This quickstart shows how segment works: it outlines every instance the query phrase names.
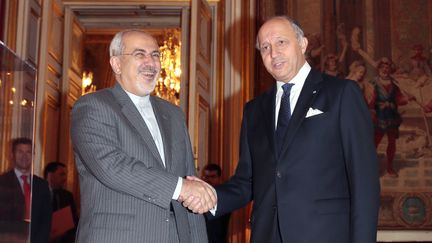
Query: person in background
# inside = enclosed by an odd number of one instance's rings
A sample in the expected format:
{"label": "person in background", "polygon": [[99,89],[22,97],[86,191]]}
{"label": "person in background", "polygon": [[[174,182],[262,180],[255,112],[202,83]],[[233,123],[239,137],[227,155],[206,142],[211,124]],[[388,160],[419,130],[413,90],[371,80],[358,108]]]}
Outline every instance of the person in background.
{"label": "person in background", "polygon": [[44,179],[32,174],[32,161],[33,157],[32,148],[32,139],[21,137],[12,140],[12,154],[11,158],[14,166],[12,170],[8,171],[0,176],[0,238],[6,239],[6,242],[20,242],[20,240],[27,241],[30,228],[30,243],[46,243],[48,242],[51,225],[51,213],[50,194],[48,184]]}
{"label": "person in background", "polygon": [[[224,243],[228,242],[227,235],[230,215],[229,213],[215,219],[211,219],[209,220],[206,216],[206,224],[209,243]],[[220,185],[222,182],[222,171],[219,165],[211,163],[204,167],[201,178],[212,186],[214,187]]]}
{"label": "person in background", "polygon": [[67,243],[75,241],[75,237],[76,227],[78,223],[78,216],[75,202],[72,193],[65,189],[64,189],[67,178],[66,170],[66,166],[60,162],[54,161],[49,163],[45,166],[44,173],[44,177],[48,182],[50,189],[51,194],[52,206],[53,214],[57,211],[66,207],[70,207],[70,211],[72,219],[73,219],[74,227],[60,236],[58,236],[54,239],[51,239],[51,242],[60,243]]}
{"label": "person in background", "polygon": [[373,93],[373,87],[370,83],[365,80],[366,71],[366,67],[362,61],[355,60],[349,67],[349,73],[346,78],[354,81],[358,84],[360,89],[362,92],[367,103],[370,103]]}
{"label": "person in background", "polygon": [[391,177],[398,177],[398,174],[393,165],[394,159],[396,152],[396,141],[399,136],[399,128],[402,122],[402,117],[398,109],[399,106],[407,105],[410,100],[415,100],[415,97],[402,93],[401,89],[397,86],[396,81],[391,77],[392,69],[392,62],[387,58],[382,58],[377,63],[377,76],[372,80],[370,82],[373,87],[371,98],[368,102],[372,112],[371,114],[375,125],[375,145],[378,146],[385,135],[387,136],[386,161],[386,172]]}
{"label": "person in background", "polygon": [[345,72],[343,63],[345,58],[348,47],[348,44],[346,36],[344,32],[345,26],[344,24],[339,24],[337,28],[337,33],[336,31],[337,38],[342,49],[341,53],[339,55],[333,54],[335,53],[330,53],[325,56],[323,64],[322,72],[329,75],[341,78],[345,76]]}
{"label": "person in background", "polygon": [[[308,43],[299,24],[288,16],[278,16],[269,19],[259,28],[256,45],[267,71],[275,78],[275,84],[266,92],[250,101],[245,105],[240,137],[240,155],[235,174],[226,182],[216,187],[217,201],[216,209],[212,211],[217,217],[245,206],[253,200],[251,219],[251,243],[279,243],[283,242],[306,243],[375,243],[376,239],[380,196],[378,161],[373,138],[373,124],[364,98],[357,84],[353,80],[340,79],[320,72],[311,68],[305,60],[305,53]],[[193,200],[184,200],[183,205],[190,207]]]}
{"label": "person in background", "polygon": [[[206,243],[207,237],[203,213],[214,207],[216,201],[215,190],[205,182],[183,179],[187,176],[195,174],[194,159],[183,112],[180,108],[158,97],[150,95],[154,89],[161,69],[159,43],[150,34],[141,30],[126,30],[116,34],[110,43],[110,63],[116,79],[114,87],[101,90],[83,96],[75,103],[71,115],[71,135],[80,182],[81,210],[76,243],[138,243],[147,242],[170,243]],[[187,198],[197,202],[190,211],[180,203]]]}

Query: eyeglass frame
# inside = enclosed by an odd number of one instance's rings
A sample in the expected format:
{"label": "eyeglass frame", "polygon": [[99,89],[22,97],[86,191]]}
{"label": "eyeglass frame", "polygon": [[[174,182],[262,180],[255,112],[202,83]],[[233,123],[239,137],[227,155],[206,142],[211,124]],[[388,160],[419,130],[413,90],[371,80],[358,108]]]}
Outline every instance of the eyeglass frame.
{"label": "eyeglass frame", "polygon": [[146,58],[147,56],[151,57],[152,60],[160,60],[161,54],[159,51],[153,51],[149,53],[142,49],[137,49],[130,53],[123,53],[116,55],[112,55],[115,56],[131,56],[136,60],[142,60]]}

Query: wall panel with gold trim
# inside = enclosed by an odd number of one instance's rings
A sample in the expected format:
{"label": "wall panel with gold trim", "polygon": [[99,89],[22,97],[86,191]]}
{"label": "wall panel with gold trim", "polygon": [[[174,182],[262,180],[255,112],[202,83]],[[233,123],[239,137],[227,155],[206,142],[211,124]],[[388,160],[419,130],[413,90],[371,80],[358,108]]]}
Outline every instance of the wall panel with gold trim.
{"label": "wall panel with gold trim", "polygon": [[36,121],[37,126],[36,135],[36,169],[37,174],[41,175],[45,165],[52,161],[57,161],[59,157],[59,136],[60,132],[59,127],[61,112],[62,82],[61,78],[63,75],[62,66],[63,68],[63,32],[64,18],[63,7],[60,1],[56,0],[47,0],[43,2],[43,12],[40,35],[38,79],[38,95],[37,99],[38,103]]}

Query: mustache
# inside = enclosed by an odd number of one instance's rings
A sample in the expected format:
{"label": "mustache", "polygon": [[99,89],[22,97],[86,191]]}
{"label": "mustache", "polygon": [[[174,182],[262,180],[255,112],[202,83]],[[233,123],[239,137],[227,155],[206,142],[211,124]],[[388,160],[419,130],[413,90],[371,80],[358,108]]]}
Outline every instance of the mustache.
{"label": "mustache", "polygon": [[144,66],[139,68],[138,72],[150,72],[154,74],[158,73],[158,69],[157,71],[156,68],[154,66],[146,65]]}

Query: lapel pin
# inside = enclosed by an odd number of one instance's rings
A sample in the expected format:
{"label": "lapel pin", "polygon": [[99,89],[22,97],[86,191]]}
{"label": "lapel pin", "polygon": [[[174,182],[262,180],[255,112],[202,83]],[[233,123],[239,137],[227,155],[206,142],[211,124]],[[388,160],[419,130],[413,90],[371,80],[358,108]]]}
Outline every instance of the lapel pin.
{"label": "lapel pin", "polygon": [[316,90],[314,90],[313,93],[314,95],[316,92]]}

